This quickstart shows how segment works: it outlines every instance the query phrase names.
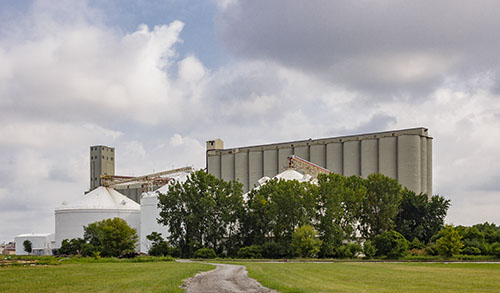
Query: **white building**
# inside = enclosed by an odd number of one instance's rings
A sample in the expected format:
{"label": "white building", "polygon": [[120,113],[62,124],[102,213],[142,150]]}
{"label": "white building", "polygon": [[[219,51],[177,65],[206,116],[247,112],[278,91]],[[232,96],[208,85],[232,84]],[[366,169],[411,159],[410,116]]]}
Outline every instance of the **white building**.
{"label": "white building", "polygon": [[74,203],[63,202],[60,207],[55,209],[55,245],[58,249],[61,245],[62,239],[83,238],[84,231],[83,227],[94,222],[117,217],[126,221],[128,225],[136,230],[138,235],[140,235],[140,205],[115,190],[111,188],[101,186],[86,194],[78,201]]}
{"label": "white building", "polygon": [[55,237],[54,233],[32,233],[30,234],[21,234],[15,237],[15,249],[16,255],[29,255],[24,249],[24,243],[27,239],[32,243],[32,250],[31,255],[52,255],[52,249],[55,248]]}
{"label": "white building", "polygon": [[167,227],[161,224],[159,224],[157,220],[159,216],[160,211],[158,207],[158,193],[166,193],[169,187],[176,182],[186,182],[187,176],[191,173],[183,173],[172,177],[173,179],[166,185],[153,192],[143,193],[141,200],[140,211],[140,252],[147,253],[150,247],[151,243],[146,237],[153,232],[161,233],[161,234],[165,240],[169,235]]}

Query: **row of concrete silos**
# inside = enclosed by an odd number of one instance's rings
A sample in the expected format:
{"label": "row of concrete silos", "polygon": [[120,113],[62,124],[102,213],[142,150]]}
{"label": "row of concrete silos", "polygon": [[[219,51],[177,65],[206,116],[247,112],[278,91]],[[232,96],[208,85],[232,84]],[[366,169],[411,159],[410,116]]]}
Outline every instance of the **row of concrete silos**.
{"label": "row of concrete silos", "polygon": [[353,175],[365,177],[373,173],[380,173],[396,179],[403,185],[418,193],[432,194],[432,139],[425,128],[415,128],[402,130],[314,140],[310,140],[228,149],[223,149],[221,140],[207,142],[207,169],[209,173],[225,180],[237,180],[243,183],[245,192],[257,184],[257,180],[264,176],[272,177],[286,169],[288,165],[287,156],[295,155],[328,169],[333,172],[348,176]]}

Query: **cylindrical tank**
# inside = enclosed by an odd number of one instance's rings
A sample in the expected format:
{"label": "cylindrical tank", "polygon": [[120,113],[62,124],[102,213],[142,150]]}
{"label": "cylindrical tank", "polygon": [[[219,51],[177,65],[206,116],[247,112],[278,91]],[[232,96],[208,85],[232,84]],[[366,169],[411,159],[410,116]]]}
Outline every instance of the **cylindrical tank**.
{"label": "cylindrical tank", "polygon": [[344,141],[343,156],[343,176],[349,176],[354,175],[359,176],[361,175],[360,168],[360,141]]}
{"label": "cylindrical tank", "polygon": [[245,152],[239,152],[235,154],[235,179],[239,181],[239,182],[243,184],[243,190],[248,190],[249,188],[249,175],[248,166],[249,168],[248,159],[248,152],[244,151]]}
{"label": "cylindrical tank", "polygon": [[234,155],[232,154],[224,154],[223,156],[222,154],[221,165],[222,170],[221,173],[221,179],[225,180],[226,181],[231,181],[235,179],[234,166]]}
{"label": "cylindrical tank", "polygon": [[342,143],[329,143],[331,144],[327,144],[326,151],[327,152],[326,159],[326,168],[332,172],[339,174],[343,174],[343,147]]}
{"label": "cylindrical tank", "polygon": [[263,169],[263,155],[262,151],[250,151],[249,154],[249,186],[248,190],[255,188],[253,187],[258,185],[258,180],[264,176]]}
{"label": "cylindrical tank", "polygon": [[113,189],[101,186],[88,193],[83,195],[82,199],[74,203],[69,203],[63,202],[61,206],[55,209],[55,244],[57,248],[61,246],[62,239],[82,238],[84,233],[83,227],[94,222],[117,217],[126,221],[128,225],[136,230],[138,235],[140,235],[140,205]]}
{"label": "cylindrical tank", "polygon": [[158,198],[159,193],[166,194],[170,186],[175,183],[178,182],[182,183],[186,181],[190,173],[182,173],[172,177],[172,180],[166,185],[153,192],[143,193],[141,200],[140,211],[140,252],[147,253],[152,243],[147,238],[147,236],[154,232],[160,233],[165,240],[169,236],[168,227],[162,224],[159,224],[157,220],[160,216],[160,210],[158,206],[159,199]]}
{"label": "cylindrical tank", "polygon": [[320,145],[311,145],[310,148],[310,161],[313,163],[323,167],[326,168],[326,145],[322,144],[318,144]]}
{"label": "cylindrical tank", "polygon": [[408,188],[418,194],[421,190],[421,145],[420,136],[416,135],[403,135],[398,137],[398,152],[397,150],[398,157],[397,161],[398,165],[398,174],[397,178],[400,184]]}
{"label": "cylindrical tank", "polygon": [[378,167],[379,163],[378,158],[378,139],[367,139],[361,141],[361,176],[366,179],[370,174],[374,173],[378,173]]}

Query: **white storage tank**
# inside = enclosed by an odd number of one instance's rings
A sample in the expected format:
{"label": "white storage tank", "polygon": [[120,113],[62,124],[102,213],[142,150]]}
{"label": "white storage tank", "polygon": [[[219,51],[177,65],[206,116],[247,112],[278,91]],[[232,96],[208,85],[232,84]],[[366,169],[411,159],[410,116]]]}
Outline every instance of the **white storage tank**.
{"label": "white storage tank", "polygon": [[171,181],[166,185],[153,192],[143,193],[141,200],[140,211],[140,252],[147,253],[152,243],[145,237],[153,232],[161,233],[161,234],[165,240],[169,235],[167,226],[158,223],[158,220],[160,211],[158,207],[158,193],[167,193],[169,186],[177,182],[185,182],[185,181],[190,173],[182,173],[176,176],[173,176]]}
{"label": "white storage tank", "polygon": [[74,203],[69,203],[63,202],[60,207],[55,209],[55,244],[58,249],[61,245],[63,239],[82,238],[84,233],[83,227],[94,222],[117,217],[126,221],[130,227],[136,229],[138,235],[140,235],[140,205],[115,190],[111,188],[101,186],[86,194],[78,201]]}
{"label": "white storage tank", "polygon": [[[29,254],[34,255],[52,255],[52,250],[54,247],[54,233],[33,233],[29,234],[22,234],[15,237],[15,255],[27,255]],[[29,253],[24,250],[24,241],[30,240],[32,247],[32,251],[33,252]]]}

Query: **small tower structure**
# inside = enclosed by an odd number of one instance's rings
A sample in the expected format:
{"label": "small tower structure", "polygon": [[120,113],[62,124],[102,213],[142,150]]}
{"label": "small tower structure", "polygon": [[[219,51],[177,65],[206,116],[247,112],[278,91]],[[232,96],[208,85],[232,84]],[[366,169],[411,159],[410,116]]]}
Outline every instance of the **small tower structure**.
{"label": "small tower structure", "polygon": [[101,175],[115,175],[115,148],[101,145],[95,146],[90,146],[90,191],[102,185],[101,180]]}

